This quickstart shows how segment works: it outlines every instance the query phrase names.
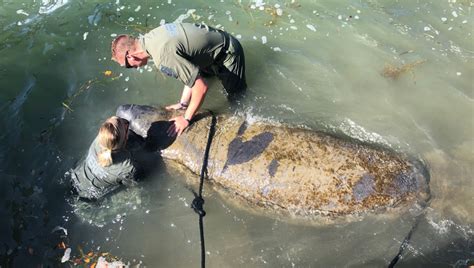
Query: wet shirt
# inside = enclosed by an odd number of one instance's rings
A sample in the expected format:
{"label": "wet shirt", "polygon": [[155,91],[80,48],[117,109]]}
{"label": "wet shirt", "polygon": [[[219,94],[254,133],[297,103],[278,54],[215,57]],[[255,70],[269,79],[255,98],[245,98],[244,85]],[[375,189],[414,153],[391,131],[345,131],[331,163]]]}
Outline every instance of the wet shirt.
{"label": "wet shirt", "polygon": [[207,67],[213,64],[216,58],[224,48],[224,35],[229,35],[224,32],[205,25],[186,23],[169,23],[154,29],[140,38],[141,44],[152,57],[157,68],[166,75],[180,80],[187,86],[192,87],[199,73],[199,69]]}
{"label": "wet shirt", "polygon": [[79,196],[88,199],[98,199],[120,187],[120,185],[131,185],[135,184],[135,177],[137,172],[134,164],[131,158],[131,154],[127,149],[112,153],[113,164],[104,168],[98,162],[97,154],[101,151],[97,136],[89,148],[89,149],[86,159],[77,167],[71,172],[71,174],[73,185],[78,192]]}

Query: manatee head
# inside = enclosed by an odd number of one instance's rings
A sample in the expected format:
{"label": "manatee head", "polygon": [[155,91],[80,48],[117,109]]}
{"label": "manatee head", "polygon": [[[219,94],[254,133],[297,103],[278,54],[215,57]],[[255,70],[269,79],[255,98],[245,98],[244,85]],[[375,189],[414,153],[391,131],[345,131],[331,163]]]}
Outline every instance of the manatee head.
{"label": "manatee head", "polygon": [[136,133],[144,138],[148,137],[148,131],[153,123],[159,121],[167,121],[170,117],[170,113],[163,109],[156,108],[151,106],[130,104],[121,105],[117,108],[116,115],[122,118],[126,119],[131,122],[130,129]]}

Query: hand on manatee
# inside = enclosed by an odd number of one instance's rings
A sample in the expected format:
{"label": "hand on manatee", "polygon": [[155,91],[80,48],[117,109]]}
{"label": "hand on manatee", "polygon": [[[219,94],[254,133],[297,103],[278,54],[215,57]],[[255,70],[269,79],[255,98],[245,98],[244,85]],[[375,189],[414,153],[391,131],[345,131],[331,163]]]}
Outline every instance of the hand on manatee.
{"label": "hand on manatee", "polygon": [[174,121],[174,124],[173,124],[168,128],[167,133],[169,137],[171,137],[176,136],[174,135],[180,136],[185,129],[189,126],[189,122],[182,116],[178,116],[171,119],[168,121]]}
{"label": "hand on manatee", "polygon": [[183,110],[187,107],[184,106],[180,103],[175,103],[177,104],[173,104],[165,107],[165,109],[169,111],[178,110]]}

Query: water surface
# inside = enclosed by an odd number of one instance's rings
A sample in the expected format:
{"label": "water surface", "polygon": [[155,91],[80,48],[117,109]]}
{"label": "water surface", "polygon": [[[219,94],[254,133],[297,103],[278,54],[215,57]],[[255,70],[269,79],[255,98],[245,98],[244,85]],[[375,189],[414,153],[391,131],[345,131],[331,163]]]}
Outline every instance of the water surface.
{"label": "water surface", "polygon": [[[401,215],[391,217],[374,215],[355,220],[328,223],[323,220],[310,224],[299,224],[272,216],[253,213],[207,186],[205,190],[205,234],[208,267],[385,267],[395,257],[404,238],[419,218],[419,223],[397,267],[462,267],[474,262],[474,209],[473,201],[474,127],[474,73],[473,4],[472,0],[410,1],[369,0],[363,1],[201,1],[11,1],[0,3],[0,119],[4,130],[0,137],[0,242],[0,266],[29,267],[39,263],[59,263],[64,250],[53,249],[61,239],[72,249],[72,255],[79,256],[81,251],[109,252],[132,264],[142,263],[148,267],[195,267],[201,262],[198,219],[189,206],[193,196],[189,189],[197,186],[186,182],[199,178],[169,165],[134,188],[120,192],[96,204],[75,203],[70,195],[65,172],[84,156],[102,121],[114,113],[117,106],[124,103],[163,105],[177,102],[183,86],[177,81],[166,78],[150,66],[136,70],[124,70],[110,60],[110,43],[115,35],[122,33],[141,34],[165,22],[175,21],[202,22],[225,29],[239,38],[245,50],[247,62],[248,96],[237,110],[230,109],[218,80],[209,80],[210,89],[203,107],[221,113],[238,113],[251,121],[265,120],[324,131],[386,146],[424,160],[430,170],[432,199],[427,209],[414,207]],[[67,229],[67,236],[59,236],[60,231],[52,232],[57,225]],[[110,77],[103,73],[108,70],[113,71]]]}

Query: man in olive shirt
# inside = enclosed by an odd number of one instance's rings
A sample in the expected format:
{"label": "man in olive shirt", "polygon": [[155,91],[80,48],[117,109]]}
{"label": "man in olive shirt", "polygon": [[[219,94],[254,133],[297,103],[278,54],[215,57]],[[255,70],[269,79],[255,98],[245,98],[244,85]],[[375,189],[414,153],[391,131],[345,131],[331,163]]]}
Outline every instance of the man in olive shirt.
{"label": "man in olive shirt", "polygon": [[171,135],[180,135],[188,125],[204,100],[208,87],[201,75],[206,74],[214,74],[218,76],[231,99],[246,89],[244,52],[238,40],[226,32],[205,25],[188,23],[170,23],[161,26],[138,38],[127,35],[119,35],[112,43],[112,59],[121,65],[130,68],[136,68],[147,64],[149,58],[152,57],[157,68],[166,75],[180,80],[185,86],[179,103],[166,107],[170,109],[186,109],[184,116],[176,117],[171,119],[174,123],[167,133]]}

